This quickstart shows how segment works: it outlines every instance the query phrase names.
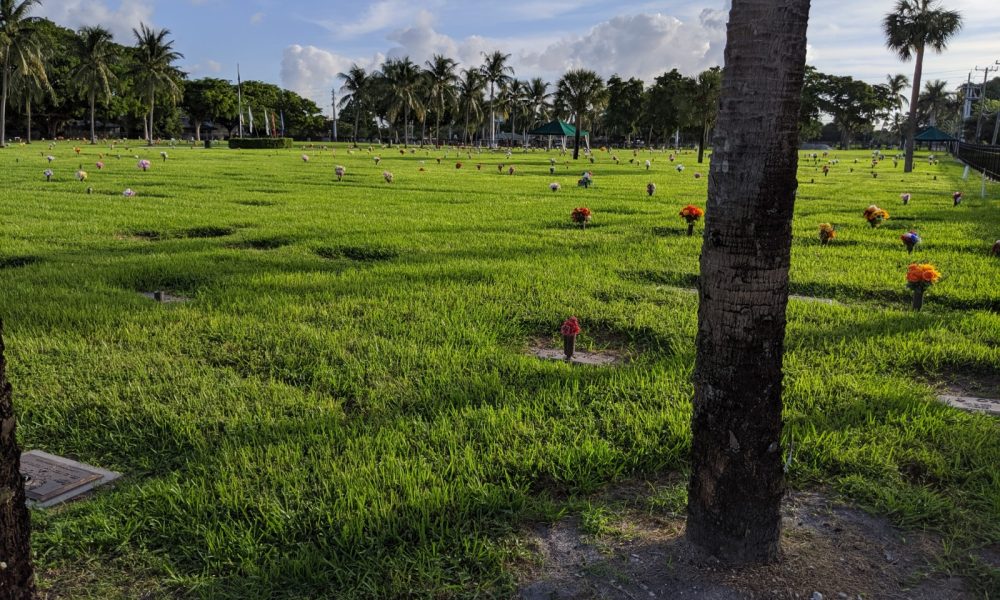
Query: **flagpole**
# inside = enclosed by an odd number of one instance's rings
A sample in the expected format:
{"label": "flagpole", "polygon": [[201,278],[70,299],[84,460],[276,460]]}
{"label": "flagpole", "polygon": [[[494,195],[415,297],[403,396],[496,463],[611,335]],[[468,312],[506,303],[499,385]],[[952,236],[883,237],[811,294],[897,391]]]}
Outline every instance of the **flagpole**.
{"label": "flagpole", "polygon": [[239,63],[237,64],[238,78],[238,100],[239,122],[239,137],[243,139],[243,119],[242,106],[241,83],[241,79],[239,69]]}

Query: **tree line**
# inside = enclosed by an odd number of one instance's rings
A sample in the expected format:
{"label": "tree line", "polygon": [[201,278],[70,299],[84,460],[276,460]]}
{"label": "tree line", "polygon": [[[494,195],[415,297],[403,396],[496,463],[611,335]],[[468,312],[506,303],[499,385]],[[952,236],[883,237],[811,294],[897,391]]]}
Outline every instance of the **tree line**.
{"label": "tree line", "polygon": [[[73,121],[87,121],[92,143],[120,128],[123,136],[140,135],[150,142],[159,136],[181,137],[184,116],[188,118],[198,140],[205,121],[232,131],[239,122],[236,87],[228,80],[209,78],[191,80],[176,64],[184,56],[176,50],[169,29],[153,29],[144,24],[133,30],[132,46],[116,43],[109,29],[99,26],[70,30],[45,19],[30,16],[31,9],[40,4],[40,0],[0,0],[0,147],[8,142],[8,131],[15,132],[29,143],[39,130],[43,137],[56,138]],[[328,130],[329,122],[315,102],[272,84],[249,80],[242,85],[244,107],[253,107],[259,119],[265,109],[284,116],[286,134],[296,137],[320,137]]]}

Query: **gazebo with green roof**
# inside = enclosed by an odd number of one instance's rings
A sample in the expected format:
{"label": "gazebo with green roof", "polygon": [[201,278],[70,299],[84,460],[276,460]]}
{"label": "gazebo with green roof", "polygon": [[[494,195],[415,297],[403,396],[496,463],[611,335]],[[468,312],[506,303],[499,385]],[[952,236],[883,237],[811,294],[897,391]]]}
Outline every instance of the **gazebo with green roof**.
{"label": "gazebo with green roof", "polygon": [[[548,137],[549,141],[549,145],[551,148],[551,136],[559,136],[563,138],[563,148],[566,148],[566,138],[570,136],[575,136],[576,130],[574,126],[561,120],[555,120],[528,132],[529,135],[543,135]],[[589,149],[589,139],[587,131],[580,131],[581,136],[587,140],[587,145]]]}
{"label": "gazebo with green roof", "polygon": [[914,140],[916,144],[927,143],[932,150],[933,148],[933,143],[949,143],[957,141],[954,137],[946,133],[934,126],[929,126],[920,133],[915,136]]}

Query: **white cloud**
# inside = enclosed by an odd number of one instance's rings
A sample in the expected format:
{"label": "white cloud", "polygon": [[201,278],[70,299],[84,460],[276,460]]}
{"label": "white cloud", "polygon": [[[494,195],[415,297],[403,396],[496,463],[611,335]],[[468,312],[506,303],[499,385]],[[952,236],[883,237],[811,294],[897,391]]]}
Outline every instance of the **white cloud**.
{"label": "white cloud", "polygon": [[263,22],[265,15],[263,12],[257,12],[250,16],[250,24],[257,25]]}
{"label": "white cloud", "polygon": [[321,107],[327,107],[330,103],[331,90],[340,83],[337,79],[337,74],[348,70],[352,64],[356,62],[369,68],[380,63],[384,57],[380,55],[369,61],[351,59],[313,46],[302,46],[297,44],[285,48],[281,64],[281,78],[282,86],[316,102]]}
{"label": "white cloud", "polygon": [[116,9],[112,9],[106,0],[59,0],[54,2],[45,2],[34,9],[32,15],[48,18],[65,27],[77,29],[83,26],[102,25],[110,30],[118,43],[129,45],[133,42],[132,28],[138,28],[140,23],[151,23],[153,8],[151,0],[121,0]]}

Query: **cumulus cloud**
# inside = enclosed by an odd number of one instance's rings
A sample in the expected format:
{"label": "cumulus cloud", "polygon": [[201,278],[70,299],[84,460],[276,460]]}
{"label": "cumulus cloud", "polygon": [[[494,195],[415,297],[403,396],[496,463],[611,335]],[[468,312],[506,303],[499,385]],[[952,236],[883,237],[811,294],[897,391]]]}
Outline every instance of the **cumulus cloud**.
{"label": "cumulus cloud", "polygon": [[141,22],[151,23],[153,8],[151,0],[121,0],[115,8],[111,8],[106,0],[60,0],[56,2],[44,2],[33,10],[33,15],[47,18],[69,28],[76,29],[80,27],[102,25],[111,31],[118,43],[132,44],[132,29],[138,27]]}
{"label": "cumulus cloud", "polygon": [[377,54],[368,60],[346,57],[311,45],[303,46],[295,44],[284,49],[280,74],[282,86],[316,102],[321,107],[329,106],[331,90],[336,86],[338,90],[341,82],[337,78],[337,73],[346,72],[354,62],[367,69],[377,68],[385,59],[385,55]]}

